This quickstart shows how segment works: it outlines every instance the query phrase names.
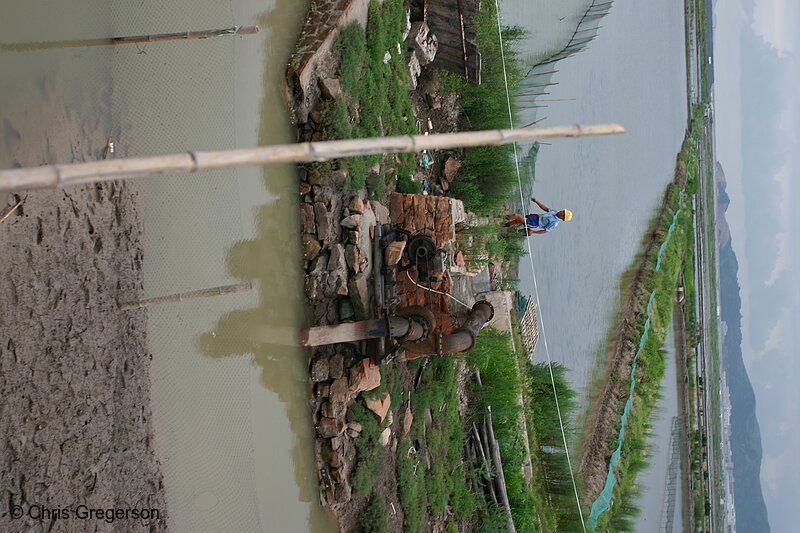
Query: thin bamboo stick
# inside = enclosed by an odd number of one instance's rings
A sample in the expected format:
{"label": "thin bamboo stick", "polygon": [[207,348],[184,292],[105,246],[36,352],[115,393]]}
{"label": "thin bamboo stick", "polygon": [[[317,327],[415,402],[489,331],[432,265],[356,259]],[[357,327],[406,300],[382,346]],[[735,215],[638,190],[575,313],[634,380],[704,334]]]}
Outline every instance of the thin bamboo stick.
{"label": "thin bamboo stick", "polygon": [[179,302],[221,295],[248,292],[253,288],[250,282],[243,283],[216,287],[202,290],[192,291],[171,295],[151,298],[121,303],[118,307],[122,310],[127,310],[165,303]]}
{"label": "thin bamboo stick", "polygon": [[157,175],[191,173],[198,171],[245,165],[259,165],[275,163],[301,163],[372,154],[412,152],[475,146],[498,145],[553,138],[590,136],[625,133],[624,127],[612,124],[558,126],[420,135],[412,135],[278,145],[220,151],[190,152],[157,156],[96,161],[91,162],[0,170],[0,191],[63,187],[70,185]]}
{"label": "thin bamboo stick", "polygon": [[231,28],[207,30],[148,35],[121,37],[112,38],[111,43],[115,44],[142,43],[164,41],[190,39],[203,39],[218,36],[231,35],[249,35],[258,33],[260,31],[258,26],[236,26]]}
{"label": "thin bamboo stick", "polygon": [[17,52],[56,49],[90,47],[137,43],[142,43],[177,40],[196,39],[202,39],[219,36],[253,35],[260,31],[258,26],[235,26],[230,28],[181,32],[162,34],[117,37],[38,42],[0,43],[0,51],[13,51]]}
{"label": "thin bamboo stick", "polygon": [[487,443],[490,447],[491,456],[497,470],[497,476],[495,479],[499,492],[498,496],[502,501],[505,508],[508,533],[515,533],[516,529],[514,524],[507,492],[505,479],[499,446],[493,430],[493,424],[491,412],[491,406],[487,406],[486,416],[484,420],[487,430],[489,439]]}

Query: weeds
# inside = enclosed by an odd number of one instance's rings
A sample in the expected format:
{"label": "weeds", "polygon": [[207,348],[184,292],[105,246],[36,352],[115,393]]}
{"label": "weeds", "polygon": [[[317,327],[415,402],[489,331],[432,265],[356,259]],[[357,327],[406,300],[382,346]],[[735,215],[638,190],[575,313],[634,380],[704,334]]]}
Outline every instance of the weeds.
{"label": "weeds", "polygon": [[[503,63],[497,28],[497,13],[494,1],[482,0],[480,13],[474,19],[477,30],[477,42],[482,56],[481,85],[474,85],[454,76],[448,76],[447,87],[460,93],[462,98],[462,111],[469,130],[509,128],[509,116]],[[467,209],[483,214],[488,214],[502,205],[509,198],[509,192],[517,185],[516,168],[513,159],[514,149],[512,145],[467,148],[464,153],[464,164],[458,178],[452,185],[454,193],[463,200]],[[503,27],[503,47],[508,78],[508,87],[511,94],[512,113],[516,118],[515,94],[523,77],[523,69],[514,45],[524,36],[524,30],[517,26]]]}
{"label": "weeds", "polygon": [[[344,94],[325,107],[325,129],[332,138],[345,139],[417,133],[410,99],[407,90],[408,84],[404,54],[397,51],[396,43],[402,42],[402,32],[405,21],[405,13],[402,0],[386,0],[382,5],[373,0],[369,7],[367,30],[355,22],[342,30],[335,44],[341,58],[339,72]],[[385,195],[388,185],[404,192],[419,192],[419,185],[410,178],[417,166],[414,154],[403,154],[396,156],[371,155],[341,160],[340,165],[349,172],[348,186],[354,190],[367,186],[372,196],[377,197]],[[388,52],[391,58],[384,64],[384,56]]]}
{"label": "weeds", "polygon": [[357,497],[367,496],[372,490],[373,486],[386,455],[386,451],[379,442],[381,427],[380,423],[376,416],[359,402],[354,402],[351,407],[355,413],[355,418],[362,426],[362,431],[355,440],[357,451],[357,463],[352,481],[353,495]]}
{"label": "weeds", "polygon": [[[421,531],[423,523],[445,516],[449,507],[456,519],[467,519],[476,513],[478,502],[476,496],[465,482],[468,474],[463,459],[465,437],[458,411],[458,401],[456,393],[456,361],[451,357],[435,358],[424,372],[420,386],[412,397],[415,416],[409,435],[400,441],[398,448],[397,468],[399,495],[405,514],[405,531]],[[430,411],[431,425],[425,429],[425,411]],[[416,368],[420,363],[411,363]],[[427,457],[432,458],[429,463]]]}
{"label": "weeds", "polygon": [[388,510],[385,499],[380,496],[376,496],[370,502],[360,516],[361,533],[385,533],[389,531],[388,524]]}

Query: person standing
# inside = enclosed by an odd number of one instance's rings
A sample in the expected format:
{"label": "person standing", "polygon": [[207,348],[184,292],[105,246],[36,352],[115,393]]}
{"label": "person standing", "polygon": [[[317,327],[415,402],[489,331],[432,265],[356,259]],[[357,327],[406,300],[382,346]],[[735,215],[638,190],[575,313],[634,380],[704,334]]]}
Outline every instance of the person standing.
{"label": "person standing", "polygon": [[540,207],[545,212],[541,214],[529,214],[525,216],[515,213],[508,215],[505,227],[511,227],[519,225],[525,225],[520,230],[523,236],[548,233],[555,229],[560,221],[570,221],[573,215],[570,210],[564,209],[557,211],[549,208],[534,197],[530,199]]}

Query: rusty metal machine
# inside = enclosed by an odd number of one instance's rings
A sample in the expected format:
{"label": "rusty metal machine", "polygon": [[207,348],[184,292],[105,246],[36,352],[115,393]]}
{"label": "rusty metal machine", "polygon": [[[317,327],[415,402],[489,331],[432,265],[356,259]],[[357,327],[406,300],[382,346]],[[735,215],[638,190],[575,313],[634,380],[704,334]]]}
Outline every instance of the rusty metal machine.
{"label": "rusty metal machine", "polygon": [[[300,331],[299,342],[301,346],[316,346],[375,339],[376,361],[385,362],[400,348],[405,349],[410,358],[467,351],[474,346],[476,337],[481,328],[492,319],[494,312],[492,305],[485,301],[477,302],[464,322],[456,331],[446,334],[436,332],[436,318],[431,309],[432,301],[432,284],[443,281],[446,271],[447,255],[445,250],[437,248],[431,235],[424,230],[414,234],[401,228],[385,225],[377,225],[375,234],[373,267],[375,274],[376,307],[381,318],[328,326],[311,327]],[[417,305],[396,308],[397,299],[386,302],[384,289],[399,283],[397,274],[408,272],[413,268],[415,272],[417,290],[428,290],[427,306]],[[383,252],[390,244],[400,240],[407,240],[404,254],[405,260],[393,265],[382,265]],[[423,301],[417,292],[417,302]]]}
{"label": "rusty metal machine", "polygon": [[434,333],[436,320],[430,310],[421,306],[412,306],[397,309],[394,314],[387,314],[385,318],[338,324],[333,326],[319,326],[301,330],[299,340],[300,346],[316,346],[380,338],[388,338],[397,343],[408,352],[420,355],[439,355],[467,351],[474,346],[476,337],[481,328],[492,319],[495,310],[488,301],[479,301],[474,305],[470,314],[460,328],[449,334]]}

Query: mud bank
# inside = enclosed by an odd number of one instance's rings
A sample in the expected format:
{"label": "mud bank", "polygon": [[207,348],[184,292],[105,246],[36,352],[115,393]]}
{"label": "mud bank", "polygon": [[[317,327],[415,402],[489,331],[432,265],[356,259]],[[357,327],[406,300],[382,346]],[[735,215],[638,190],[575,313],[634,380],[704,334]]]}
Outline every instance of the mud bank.
{"label": "mud bank", "polygon": [[[167,512],[159,467],[152,448],[145,310],[119,311],[118,302],[140,298],[142,257],[140,213],[135,189],[129,184],[111,183],[62,190],[2,195],[0,210],[22,203],[0,226],[0,363],[0,486],[4,494],[0,509],[0,531],[166,531]],[[4,166],[33,165],[51,161],[76,161],[102,158],[107,135],[101,124],[82,124],[77,116],[53,109],[59,128],[35,117],[5,124],[16,132],[3,147],[0,158]],[[79,520],[74,515],[78,505],[99,509],[158,509],[158,515],[146,520]],[[70,519],[37,519],[37,506],[71,510]],[[20,506],[24,517],[11,519],[11,506]]]}
{"label": "mud bank", "polygon": [[139,298],[141,286],[141,253],[138,209],[133,191],[111,183],[76,189],[32,194],[0,228],[0,299],[4,313],[0,330],[0,432],[4,437],[0,479],[9,505],[18,505],[27,510],[36,505],[60,508],[82,504],[96,508],[158,508],[161,517],[146,524],[126,521],[111,524],[101,521],[46,521],[1,519],[5,531],[51,531],[89,531],[166,530],[166,511],[158,466],[151,448],[148,367],[144,311],[120,312],[116,302]]}

